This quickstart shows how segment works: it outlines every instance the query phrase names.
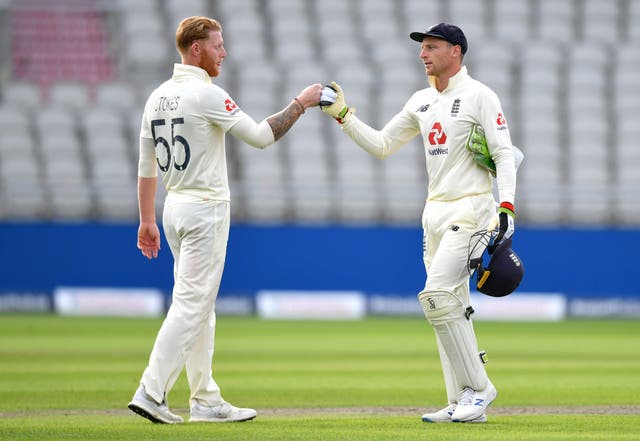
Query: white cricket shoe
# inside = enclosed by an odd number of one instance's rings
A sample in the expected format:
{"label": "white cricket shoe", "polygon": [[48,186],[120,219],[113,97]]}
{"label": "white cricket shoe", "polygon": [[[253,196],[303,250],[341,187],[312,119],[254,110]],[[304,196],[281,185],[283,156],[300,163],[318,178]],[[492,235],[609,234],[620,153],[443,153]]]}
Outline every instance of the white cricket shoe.
{"label": "white cricket shoe", "polygon": [[422,421],[432,423],[443,423],[452,422],[452,416],[457,406],[457,403],[453,403],[442,409],[432,413],[427,413],[422,416]]}
{"label": "white cricket shoe", "polygon": [[497,390],[490,381],[484,391],[477,392],[470,388],[465,388],[461,394],[458,404],[451,418],[453,422],[471,422],[484,415],[486,416],[485,412],[488,406],[493,402],[497,395]]}
{"label": "white cricket shoe", "polygon": [[191,416],[189,420],[191,422],[239,422],[251,420],[256,417],[257,413],[254,409],[246,408],[239,408],[234,406],[227,402],[223,402],[222,404],[214,406],[206,406],[198,404],[199,403],[192,404],[190,412]]}
{"label": "white cricket shoe", "polygon": [[[422,421],[432,423],[452,423],[452,416],[457,406],[457,403],[453,403],[438,411],[431,413],[427,413],[422,416]],[[486,415],[487,414],[483,413],[478,417],[467,422],[476,423],[483,423],[487,421]]]}
{"label": "white cricket shoe", "polygon": [[174,424],[179,424],[184,422],[182,417],[171,412],[168,407],[165,401],[159,404],[152,399],[149,395],[147,395],[143,385],[140,385],[136,391],[132,400],[128,405],[128,408],[134,412],[155,423]]}

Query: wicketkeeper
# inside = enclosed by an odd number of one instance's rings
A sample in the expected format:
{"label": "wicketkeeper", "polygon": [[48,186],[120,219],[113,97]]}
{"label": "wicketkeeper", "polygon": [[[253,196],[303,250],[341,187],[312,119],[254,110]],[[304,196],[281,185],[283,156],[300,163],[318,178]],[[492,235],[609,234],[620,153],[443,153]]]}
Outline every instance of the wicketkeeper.
{"label": "wicketkeeper", "polygon": [[[416,92],[399,112],[380,130],[370,127],[356,117],[353,108],[347,106],[342,88],[334,82],[324,89],[321,105],[323,111],[337,120],[342,130],[367,152],[381,159],[393,153],[419,134],[423,137],[428,178],[428,195],[422,219],[424,234],[424,263],[427,273],[426,285],[418,296],[426,317],[435,331],[444,376],[448,403],[442,410],[421,416],[425,422],[486,422],[486,408],[497,396],[496,389],[488,377],[478,347],[471,319],[473,310],[470,304],[468,262],[469,241],[475,232],[498,225],[499,230],[493,246],[511,237],[514,231],[516,175],[514,154],[506,119],[497,95],[485,85],[469,76],[462,60],[468,48],[466,38],[460,27],[440,22],[424,32],[412,32],[410,38],[421,43],[420,58],[424,63],[430,87]],[[493,174],[496,178],[500,204],[493,199]],[[479,248],[477,257],[485,250]]]}

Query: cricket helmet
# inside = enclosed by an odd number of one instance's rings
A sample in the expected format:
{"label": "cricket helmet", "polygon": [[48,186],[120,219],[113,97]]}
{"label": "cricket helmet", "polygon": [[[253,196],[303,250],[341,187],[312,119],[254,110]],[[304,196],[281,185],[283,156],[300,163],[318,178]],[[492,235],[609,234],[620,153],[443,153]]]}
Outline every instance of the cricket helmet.
{"label": "cricket helmet", "polygon": [[[485,230],[471,237],[478,239],[469,255],[468,268],[471,275],[476,274],[476,290],[491,297],[502,297],[512,293],[519,285],[524,275],[524,267],[521,258],[512,250],[512,238],[504,240],[494,249],[490,246],[497,235],[497,231],[489,232]],[[485,248],[480,257],[476,258],[471,258],[473,251],[484,246]]]}

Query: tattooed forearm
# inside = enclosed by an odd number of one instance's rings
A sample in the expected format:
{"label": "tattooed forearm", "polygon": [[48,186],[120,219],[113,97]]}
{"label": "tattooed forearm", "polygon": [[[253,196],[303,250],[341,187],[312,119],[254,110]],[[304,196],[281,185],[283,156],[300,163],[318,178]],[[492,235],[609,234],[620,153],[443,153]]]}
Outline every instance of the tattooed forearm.
{"label": "tattooed forearm", "polygon": [[267,118],[267,121],[271,127],[274,135],[274,139],[277,140],[281,138],[293,125],[304,111],[302,107],[295,99],[291,104],[281,111]]}

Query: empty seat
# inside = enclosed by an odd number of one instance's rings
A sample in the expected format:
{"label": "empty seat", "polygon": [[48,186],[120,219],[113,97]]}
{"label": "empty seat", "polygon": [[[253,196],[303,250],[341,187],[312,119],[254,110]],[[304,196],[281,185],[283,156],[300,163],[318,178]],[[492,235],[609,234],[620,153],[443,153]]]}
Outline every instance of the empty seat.
{"label": "empty seat", "polygon": [[532,16],[530,9],[530,2],[523,1],[501,0],[494,0],[494,20],[495,34],[498,40],[523,43],[527,44],[530,37],[530,19]]}
{"label": "empty seat", "polygon": [[45,169],[45,184],[47,188],[53,216],[63,219],[86,219],[91,215],[92,209],[92,192],[91,187],[84,174],[84,169],[79,162],[75,162],[71,160],[47,161]]}
{"label": "empty seat", "polygon": [[378,161],[367,155],[349,162],[343,160],[336,164],[336,207],[340,220],[349,223],[371,223],[378,222],[382,213],[382,201],[378,196],[382,191],[378,177]]}
{"label": "empty seat", "polygon": [[96,104],[101,107],[110,109],[114,112],[123,111],[129,111],[137,107],[142,107],[144,103],[137,100],[135,90],[128,83],[119,81],[101,83],[96,86]]}
{"label": "empty seat", "polygon": [[364,63],[364,51],[360,46],[357,40],[355,39],[350,41],[350,44],[345,44],[340,40],[333,40],[324,44],[324,58],[329,65],[334,68],[343,68],[345,64],[352,65],[359,63]]}
{"label": "empty seat", "polygon": [[154,36],[159,36],[163,35],[164,23],[163,17],[159,12],[159,8],[150,9],[142,13],[136,12],[128,12],[122,15],[121,29],[127,39],[133,39],[141,35]]}
{"label": "empty seat", "polygon": [[560,162],[556,159],[546,159],[534,156],[532,159],[528,154],[526,157],[526,166],[523,166],[518,172],[518,186],[521,183],[532,186],[539,185],[543,185],[545,186],[550,184],[559,185],[564,181],[565,177]]}
{"label": "empty seat", "polygon": [[39,147],[44,162],[46,163],[69,160],[78,163],[79,167],[84,167],[82,156],[80,140],[73,132],[60,131],[52,133],[48,136],[41,138]]}
{"label": "empty seat", "polygon": [[582,35],[585,40],[610,43],[616,42],[619,38],[619,20],[620,10],[619,1],[614,1],[604,2],[600,0],[583,0]]}
{"label": "empty seat", "polygon": [[41,106],[43,100],[41,90],[38,84],[30,81],[22,81],[19,80],[7,82],[2,89],[1,99],[7,106],[20,108],[30,112],[35,110]]}
{"label": "empty seat", "polygon": [[532,184],[525,182],[518,182],[517,193],[517,197],[518,215],[525,217],[530,224],[549,225],[564,223],[566,214],[566,200],[565,187],[562,183],[554,182],[533,182]]}
{"label": "empty seat", "polygon": [[12,131],[20,133],[28,132],[30,130],[31,120],[26,112],[20,108],[12,105],[0,103],[0,131],[3,133],[12,132]]}
{"label": "empty seat", "polygon": [[296,142],[295,138],[290,140],[289,184],[291,195],[291,205],[292,215],[295,220],[306,222],[329,221],[333,215],[333,187],[327,157],[320,144],[311,142],[310,146]]}
{"label": "empty seat", "polygon": [[35,155],[36,149],[36,144],[34,139],[30,132],[21,132],[13,129],[12,131],[0,132],[0,158],[9,158],[15,155],[19,156],[25,154]]}
{"label": "empty seat", "polygon": [[120,133],[112,133],[107,136],[99,137],[94,137],[87,139],[84,145],[88,160],[92,163],[105,162],[111,162],[126,163],[121,166],[129,168],[126,164],[133,162],[137,162],[137,155],[133,157],[127,138]]}
{"label": "empty seat", "polygon": [[285,64],[296,62],[300,62],[300,63],[314,60],[316,57],[316,52],[312,44],[310,37],[306,34],[291,35],[276,41],[274,45],[274,52],[277,60],[282,63]]}
{"label": "empty seat", "polygon": [[[562,53],[558,46],[541,41],[520,46],[521,52],[520,65],[521,91],[522,95],[528,97],[543,96],[547,96],[552,99],[558,106],[559,102],[557,95],[562,77],[560,71],[563,64]],[[548,93],[541,94],[540,89],[545,89]],[[526,104],[527,100],[523,98],[523,104]]]}
{"label": "empty seat", "polygon": [[129,41],[125,48],[124,54],[127,66],[133,76],[159,72],[164,70],[170,66],[172,62],[176,61],[177,55],[169,52],[169,45],[164,43],[165,40],[159,36],[148,34],[141,34]]}
{"label": "empty seat", "polygon": [[194,16],[211,16],[208,1],[204,0],[167,0],[166,5],[167,14],[169,21],[170,29],[176,29],[181,20],[187,17]]}
{"label": "empty seat", "polygon": [[117,0],[118,8],[128,14],[140,14],[145,13],[151,10],[158,10],[158,0],[138,0],[134,1],[126,0]]}
{"label": "empty seat", "polygon": [[118,110],[102,106],[97,106],[86,109],[82,114],[79,119],[80,124],[87,138],[96,137],[107,137],[115,134],[116,136],[122,134],[125,130],[125,124],[121,114]]}
{"label": "empty seat", "polygon": [[569,43],[575,38],[576,32],[574,28],[574,19],[575,13],[574,6],[574,2],[567,1],[547,0],[538,0],[537,32],[536,33],[537,37],[544,41],[550,41],[558,43]]}
{"label": "empty seat", "polygon": [[89,90],[85,84],[79,82],[59,81],[51,85],[48,92],[48,101],[50,105],[58,107],[67,111],[77,112],[88,108],[90,100]]}
{"label": "empty seat", "polygon": [[[396,39],[400,36],[399,28],[395,12],[396,6],[394,2],[383,0],[359,0],[353,3],[355,13],[360,19],[360,31],[362,36],[369,42],[372,48],[378,41],[389,39]],[[408,40],[405,44],[409,43]]]}
{"label": "empty seat", "polygon": [[627,39],[632,42],[638,42],[640,39],[640,27],[636,25],[640,19],[640,2],[634,1],[628,1],[628,9],[626,12],[625,21],[627,33],[626,34]]}
{"label": "empty seat", "polygon": [[130,161],[125,162],[113,160],[104,160],[93,163],[92,174],[92,186],[100,216],[109,219],[135,219],[137,212],[137,187],[132,166]]}
{"label": "empty seat", "polygon": [[38,111],[35,117],[35,127],[39,136],[45,136],[51,133],[64,131],[65,132],[72,132],[76,130],[76,120],[74,116],[67,111],[64,107],[54,106],[50,105]]}
{"label": "empty seat", "polygon": [[[357,44],[356,32],[357,31],[351,18],[348,14],[337,15],[327,14],[325,10],[323,14],[317,15],[317,23],[315,23],[317,31],[317,36],[321,43],[321,49],[325,57],[331,57],[331,53],[333,48],[337,50],[341,49],[341,46],[348,46]],[[349,45],[338,44],[345,41],[350,41]],[[334,57],[336,60],[338,57]]]}
{"label": "empty seat", "polygon": [[226,23],[227,18],[245,14],[250,13],[258,13],[258,8],[259,0],[236,0],[232,1],[224,1],[216,3],[216,10],[219,11],[221,17],[224,17]]}
{"label": "empty seat", "polygon": [[480,42],[486,40],[488,35],[487,28],[487,17],[484,15],[487,10],[482,1],[470,0],[448,0],[449,14],[448,22],[455,24],[461,28],[465,34],[469,43],[470,52],[480,46]]}
{"label": "empty seat", "polygon": [[600,225],[611,220],[612,206],[610,195],[611,191],[608,185],[586,185],[581,183],[578,185],[568,185],[568,209],[567,214],[569,222],[576,225]]}
{"label": "empty seat", "polygon": [[424,31],[430,26],[442,21],[443,14],[441,2],[426,2],[423,0],[406,0],[400,4],[403,5],[403,9],[402,13],[404,21],[406,24],[406,34],[417,31]]}
{"label": "empty seat", "polygon": [[426,172],[424,164],[424,154],[421,146],[417,143],[405,146],[381,162],[381,182],[383,189],[383,198],[382,217],[386,222],[420,225],[421,218],[427,194],[427,185]]}
{"label": "empty seat", "polygon": [[287,220],[289,216],[289,204],[287,188],[283,181],[266,179],[249,181],[244,180],[239,182],[242,199],[244,203],[243,208],[247,219],[253,222],[264,223],[281,222]]}
{"label": "empty seat", "polygon": [[0,157],[0,199],[3,205],[3,216],[10,219],[38,219],[47,216],[47,207],[43,184],[40,180],[39,169],[37,159],[33,153],[19,155],[13,155],[9,157]]}

